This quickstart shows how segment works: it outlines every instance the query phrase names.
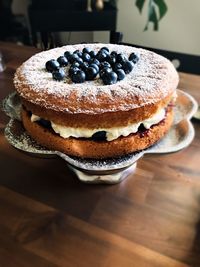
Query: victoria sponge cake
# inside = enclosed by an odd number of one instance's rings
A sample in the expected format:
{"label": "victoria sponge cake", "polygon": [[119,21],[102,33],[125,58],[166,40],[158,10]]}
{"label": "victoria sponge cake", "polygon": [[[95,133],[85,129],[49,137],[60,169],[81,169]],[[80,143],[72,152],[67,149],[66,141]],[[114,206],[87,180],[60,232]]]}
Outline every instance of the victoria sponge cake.
{"label": "victoria sponge cake", "polygon": [[87,44],[69,45],[38,53],[22,64],[15,73],[14,84],[22,102],[22,121],[26,130],[35,141],[49,149],[62,152],[69,155],[85,158],[107,158],[121,156],[147,148],[161,139],[171,127],[173,119],[173,107],[176,96],[176,90],[178,82],[178,75],[174,67],[169,60],[157,54],[147,50],[121,45],[94,43],[96,44]]}

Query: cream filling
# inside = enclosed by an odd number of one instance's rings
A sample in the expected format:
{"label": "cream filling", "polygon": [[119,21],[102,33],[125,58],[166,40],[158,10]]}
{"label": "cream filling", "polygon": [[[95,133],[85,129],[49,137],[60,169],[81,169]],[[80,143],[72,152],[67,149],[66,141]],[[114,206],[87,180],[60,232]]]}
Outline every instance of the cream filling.
{"label": "cream filling", "polygon": [[[105,131],[106,135],[107,141],[111,141],[116,139],[121,136],[127,136],[132,133],[137,133],[138,129],[141,124],[147,129],[148,129],[153,125],[157,124],[165,118],[165,109],[161,109],[151,117],[142,121],[135,123],[130,124],[127,126],[123,127],[103,128],[91,129],[81,128],[77,128],[69,127],[57,124],[51,121],[51,125],[54,131],[62,137],[65,138],[73,137],[78,138],[90,138],[91,136],[97,132],[101,131]],[[40,120],[40,117],[36,115],[32,114],[31,119],[32,123],[33,122]]]}

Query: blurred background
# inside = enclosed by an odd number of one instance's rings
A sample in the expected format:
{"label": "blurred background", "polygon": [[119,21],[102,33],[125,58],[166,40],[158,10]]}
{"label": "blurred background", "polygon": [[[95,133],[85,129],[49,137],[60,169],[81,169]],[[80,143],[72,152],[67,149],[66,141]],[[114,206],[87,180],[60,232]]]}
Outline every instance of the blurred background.
{"label": "blurred background", "polygon": [[[83,42],[110,42],[117,43],[122,42],[127,44],[145,47],[158,51],[171,59],[180,58],[178,61],[174,60],[174,62],[179,68],[180,60],[184,63],[185,60],[194,66],[195,71],[199,65],[200,45],[200,0],[166,0],[167,10],[161,21],[159,21],[159,27],[156,32],[153,28],[153,23],[149,23],[148,30],[144,31],[148,16],[149,1],[136,0],[109,0],[105,1],[101,0],[6,0],[0,0],[0,40],[5,41],[14,42],[19,44],[32,45],[44,49],[48,49],[52,47]],[[145,2],[141,14],[136,6],[136,2]],[[176,54],[170,54],[171,52]]]}

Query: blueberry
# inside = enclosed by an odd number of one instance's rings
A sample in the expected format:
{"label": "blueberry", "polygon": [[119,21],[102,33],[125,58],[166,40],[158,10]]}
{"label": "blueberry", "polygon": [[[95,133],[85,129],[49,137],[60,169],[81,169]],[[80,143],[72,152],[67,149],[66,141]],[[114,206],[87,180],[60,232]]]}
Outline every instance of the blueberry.
{"label": "blueberry", "polygon": [[70,51],[66,51],[64,54],[64,55],[69,61],[70,56],[71,58],[72,53]]}
{"label": "blueberry", "polygon": [[91,64],[95,64],[99,66],[100,64],[99,60],[95,58],[91,60],[90,63]]}
{"label": "blueberry", "polygon": [[70,67],[69,71],[69,75],[70,77],[75,73],[80,70],[78,67]]}
{"label": "blueberry", "polygon": [[120,54],[117,55],[117,62],[122,64],[127,61],[127,60],[126,56],[120,53]]}
{"label": "blueberry", "polygon": [[115,72],[111,71],[112,72],[108,72],[103,75],[102,78],[104,84],[107,85],[115,84],[117,81],[118,76],[117,75]]}
{"label": "blueberry", "polygon": [[59,61],[60,66],[67,66],[68,65],[68,61],[66,57],[65,56],[61,56],[57,58],[58,63]]}
{"label": "blueberry", "polygon": [[98,52],[105,54],[106,54],[107,57],[110,55],[108,50],[107,50],[103,48]]}
{"label": "blueberry", "polygon": [[79,60],[80,59],[78,55],[77,54],[73,54],[69,56],[68,59],[68,60],[71,64],[75,61]]}
{"label": "blueberry", "polygon": [[76,54],[81,58],[82,58],[83,53],[81,51]]}
{"label": "blueberry", "polygon": [[76,62],[80,64],[83,63],[83,59],[79,57],[76,57],[75,61],[73,62]]}
{"label": "blueberry", "polygon": [[82,52],[78,50],[76,50],[72,53],[77,55],[79,55],[77,56],[81,58],[82,56]]}
{"label": "blueberry", "polygon": [[133,62],[131,61],[127,61],[123,63],[122,67],[125,73],[127,74],[131,72],[133,70],[134,66]]}
{"label": "blueberry", "polygon": [[63,69],[58,69],[60,70],[56,70],[52,72],[53,79],[59,81],[63,80],[65,76],[65,73]]}
{"label": "blueberry", "polygon": [[92,67],[88,67],[86,70],[86,80],[94,80],[94,79],[97,75],[98,73],[96,69]]}
{"label": "blueberry", "polygon": [[106,141],[107,140],[106,135],[106,131],[99,131],[95,133],[92,135],[92,140],[97,141]]}
{"label": "blueberry", "polygon": [[38,122],[38,124],[46,128],[51,128],[51,122],[47,120],[43,119],[40,119]]}
{"label": "blueberry", "polygon": [[136,63],[139,61],[139,54],[137,53],[131,53],[129,57],[129,61],[133,61],[131,62]]}
{"label": "blueberry", "polygon": [[106,50],[109,54],[109,50],[108,47],[103,47],[99,50]]}
{"label": "blueberry", "polygon": [[117,63],[113,65],[113,70],[116,71],[119,69],[122,69],[122,64],[121,63]]}
{"label": "blueberry", "polygon": [[79,63],[75,61],[75,63],[74,61],[70,67],[71,68],[78,67],[79,69],[82,63]]}
{"label": "blueberry", "polygon": [[89,66],[89,63],[85,62],[82,62],[80,65],[81,69],[85,71]]}
{"label": "blueberry", "polygon": [[107,61],[112,65],[114,65],[116,62],[116,57],[112,55],[110,55],[107,57]]}
{"label": "blueberry", "polygon": [[87,47],[86,47],[84,48],[83,48],[82,52],[84,53],[88,53],[88,55],[91,51],[91,49]]}
{"label": "blueberry", "polygon": [[111,68],[110,62],[109,64],[107,61],[103,61],[105,62],[101,62],[100,67],[100,69],[107,68]]}
{"label": "blueberry", "polygon": [[82,63],[83,62],[82,58],[80,58],[77,54],[73,54],[69,57],[68,61],[72,64],[74,62]]}
{"label": "blueberry", "polygon": [[110,55],[116,57],[117,57],[117,52],[116,51],[112,51]]}
{"label": "blueberry", "polygon": [[91,57],[91,58],[95,58],[97,54],[97,52],[93,50],[89,52],[89,53]]}
{"label": "blueberry", "polygon": [[47,61],[45,65],[47,71],[51,72],[55,71],[59,69],[60,65],[58,61],[54,59]]}
{"label": "blueberry", "polygon": [[96,56],[97,60],[101,61],[99,62],[105,61],[108,56],[108,52],[107,54],[104,50],[102,50],[98,52]]}
{"label": "blueberry", "polygon": [[85,80],[86,76],[84,71],[79,70],[73,74],[71,79],[73,79],[71,80],[75,83],[83,83]]}
{"label": "blueberry", "polygon": [[98,65],[97,65],[93,63],[88,66],[95,68],[97,71],[97,73],[99,73],[99,69]]}
{"label": "blueberry", "polygon": [[84,62],[89,62],[91,58],[89,54],[87,53],[83,53],[82,58]]}
{"label": "blueberry", "polygon": [[102,78],[106,73],[111,72],[112,72],[112,68],[104,68],[100,71],[99,76],[100,74],[100,78]]}
{"label": "blueberry", "polygon": [[116,69],[117,78],[118,76],[117,80],[119,81],[124,79],[126,75],[123,69],[118,69],[117,71]]}

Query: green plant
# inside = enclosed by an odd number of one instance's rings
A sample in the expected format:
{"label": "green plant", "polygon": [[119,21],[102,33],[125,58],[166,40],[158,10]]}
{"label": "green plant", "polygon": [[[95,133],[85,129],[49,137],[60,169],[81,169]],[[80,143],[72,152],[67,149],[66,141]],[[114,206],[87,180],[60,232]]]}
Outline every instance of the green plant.
{"label": "green plant", "polygon": [[140,13],[141,13],[146,2],[148,1],[148,13],[147,22],[145,27],[144,30],[148,30],[149,22],[152,22],[153,24],[153,28],[156,32],[159,28],[159,22],[167,12],[167,6],[164,0],[136,0],[135,4],[138,9],[139,9]]}
{"label": "green plant", "polygon": [[[135,0],[135,4],[141,14],[146,3],[148,5],[147,12],[148,12],[147,17],[147,22],[145,26],[144,30],[148,30],[149,22],[152,22],[153,24],[153,28],[156,32],[159,28],[159,21],[163,18],[167,11],[168,10],[165,0]],[[109,0],[109,2],[113,7],[117,7],[117,1],[119,0]]]}

